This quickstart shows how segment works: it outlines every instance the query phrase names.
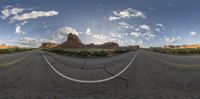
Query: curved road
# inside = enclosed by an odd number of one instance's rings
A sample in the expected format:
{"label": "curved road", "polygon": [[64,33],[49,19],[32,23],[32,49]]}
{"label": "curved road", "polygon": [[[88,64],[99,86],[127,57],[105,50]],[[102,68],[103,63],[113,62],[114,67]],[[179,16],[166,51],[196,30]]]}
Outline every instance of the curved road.
{"label": "curved road", "polygon": [[[63,56],[47,52],[43,52],[39,50],[30,51],[5,55],[0,55],[0,99],[200,99],[200,56],[177,56],[161,54],[140,50],[135,52],[131,52],[111,57],[90,59],[92,58],[76,58]],[[111,79],[100,82],[94,83],[87,83],[77,82],[67,79],[63,77],[53,70],[50,64],[60,73],[65,76],[76,79],[86,81],[92,81],[114,77]],[[126,69],[121,73],[122,69]]]}

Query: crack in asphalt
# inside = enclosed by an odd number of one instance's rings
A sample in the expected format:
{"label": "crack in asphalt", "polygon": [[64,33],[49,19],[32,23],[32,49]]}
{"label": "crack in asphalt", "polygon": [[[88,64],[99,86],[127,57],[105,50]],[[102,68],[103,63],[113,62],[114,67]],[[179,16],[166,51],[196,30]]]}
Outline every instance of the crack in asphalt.
{"label": "crack in asphalt", "polygon": [[[105,68],[104,69],[105,71],[112,76],[114,76],[114,74],[113,74]],[[117,78],[121,80],[127,81],[128,80],[122,77],[118,77],[120,76],[116,77]]]}
{"label": "crack in asphalt", "polygon": [[[112,63],[108,63],[103,66],[104,67],[91,68],[87,68],[86,63],[88,62],[88,58],[87,60],[86,58],[82,66],[78,68],[79,67],[75,67],[73,66],[68,64],[61,61],[60,61],[51,55],[46,53],[43,53],[46,55],[52,58],[59,63],[71,68],[79,69],[90,70],[95,70],[107,68],[112,66],[110,65],[113,65],[118,64],[116,62]],[[130,54],[128,57],[123,59],[117,62],[121,62],[127,59],[127,58],[131,58],[134,54]],[[54,62],[53,61],[53,63],[54,63]],[[56,63],[56,62],[55,61],[55,63]]]}
{"label": "crack in asphalt", "polygon": [[[125,85],[127,90],[129,87],[128,80],[125,78],[119,76],[115,78],[122,80],[123,81],[125,81]],[[105,71],[112,76],[114,76],[114,74],[113,74],[108,70],[105,68],[104,69]]]}
{"label": "crack in asphalt", "polygon": [[83,64],[80,69],[84,69],[85,66],[87,62],[87,60],[86,58]]}
{"label": "crack in asphalt", "polygon": [[52,65],[44,54],[44,53],[41,52],[41,54],[42,54],[44,59],[51,68],[59,75],[64,78],[75,82],[84,83],[98,83],[108,81],[117,77],[127,70],[131,65],[137,56],[138,54],[138,52],[136,52],[136,53],[126,67],[124,68],[118,73],[117,74],[110,77],[104,79],[94,80],[81,80],[69,77],[61,73]]}
{"label": "crack in asphalt", "polygon": [[[54,57],[51,56],[51,55],[44,53],[46,55],[54,59],[56,62],[53,62],[53,63],[57,64],[55,63],[58,62],[68,67],[74,68],[74,67],[68,64],[64,63],[60,61]],[[78,69],[77,67],[76,69]]]}

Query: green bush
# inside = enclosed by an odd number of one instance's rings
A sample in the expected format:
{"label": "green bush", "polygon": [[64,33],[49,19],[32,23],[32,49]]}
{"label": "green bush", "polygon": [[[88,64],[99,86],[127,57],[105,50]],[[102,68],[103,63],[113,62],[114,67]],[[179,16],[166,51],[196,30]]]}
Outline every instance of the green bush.
{"label": "green bush", "polygon": [[94,51],[93,54],[95,56],[102,56],[100,57],[104,56],[107,56],[108,54],[106,51],[102,50],[100,51]]}
{"label": "green bush", "polygon": [[175,54],[179,55],[192,54],[200,54],[200,49],[199,48],[197,49],[167,49],[155,48],[151,48],[150,51],[162,53],[169,54],[173,54],[177,55]]}
{"label": "green bush", "polygon": [[31,50],[33,49],[27,48],[12,48],[10,49],[0,49],[0,54],[5,54],[12,53],[26,51]]}
{"label": "green bush", "polygon": [[102,57],[111,55],[115,54],[119,54],[124,53],[130,51],[127,49],[115,49],[117,50],[109,49],[43,49],[43,50],[59,54],[71,56],[80,57],[95,57],[93,56],[98,57]]}
{"label": "green bush", "polygon": [[90,56],[91,54],[92,53],[87,50],[80,50],[82,51],[77,51],[77,52],[73,54],[78,55],[82,57]]}
{"label": "green bush", "polygon": [[130,51],[129,49],[118,49],[114,50],[115,55],[116,54],[119,54],[124,53]]}

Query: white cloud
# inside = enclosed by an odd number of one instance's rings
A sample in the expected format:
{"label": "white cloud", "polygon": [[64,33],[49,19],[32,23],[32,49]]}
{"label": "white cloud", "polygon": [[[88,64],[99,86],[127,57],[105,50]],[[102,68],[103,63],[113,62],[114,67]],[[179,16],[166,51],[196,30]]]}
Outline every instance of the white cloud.
{"label": "white cloud", "polygon": [[34,38],[30,37],[25,37],[18,39],[14,41],[11,42],[16,44],[14,45],[17,45],[25,47],[30,47],[35,48],[40,46],[41,44],[42,43],[38,40]]}
{"label": "white cloud", "polygon": [[93,33],[93,38],[95,38],[101,40],[108,40],[110,37],[101,33],[95,33],[94,35]]}
{"label": "white cloud", "polygon": [[40,39],[39,42],[42,43],[47,42],[56,43],[58,42],[52,39]]}
{"label": "white cloud", "polygon": [[156,26],[160,27],[164,27],[164,25],[160,23],[156,23]]}
{"label": "white cloud", "polygon": [[138,41],[137,42],[138,45],[143,45],[143,40],[140,40]]}
{"label": "white cloud", "polygon": [[37,41],[33,38],[29,37],[26,37],[18,40],[21,42],[26,43],[33,43]]}
{"label": "white cloud", "polygon": [[20,34],[24,34],[26,33],[21,30],[21,26],[17,24],[16,26],[15,33]]}
{"label": "white cloud", "polygon": [[153,30],[156,32],[161,32],[161,33],[166,30],[164,25],[160,23],[156,23],[155,26],[157,27]]}
{"label": "white cloud", "polygon": [[137,41],[130,39],[131,40],[127,40],[123,41],[123,45],[125,43],[128,45],[138,45],[142,46],[143,44],[143,40],[139,40]]}
{"label": "white cloud", "polygon": [[168,43],[171,43],[176,42],[182,40],[182,37],[178,36],[177,37],[173,38],[175,37],[169,38],[165,37],[165,41]]}
{"label": "white cloud", "polygon": [[154,29],[156,32],[160,32],[162,30],[160,28],[156,28]]}
{"label": "white cloud", "polygon": [[66,27],[59,28],[56,32],[59,33],[60,38],[61,37],[67,37],[68,34],[71,33],[76,35],[79,36],[79,32],[75,29],[71,27],[66,26]]}
{"label": "white cloud", "polygon": [[20,25],[24,25],[28,23],[28,21],[23,21],[25,22],[20,23]]}
{"label": "white cloud", "polygon": [[123,21],[118,23],[119,24],[121,28],[126,28],[124,29],[129,28],[129,24]]}
{"label": "white cloud", "polygon": [[155,37],[156,35],[152,33],[146,33],[144,34],[150,37]]}
{"label": "white cloud", "polygon": [[135,9],[129,8],[126,9],[121,11],[115,11],[112,13],[113,15],[109,17],[109,20],[112,21],[120,19],[129,18],[134,18],[138,17],[142,18],[146,18],[145,14],[142,12]]}
{"label": "white cloud", "polygon": [[144,35],[146,40],[149,40],[155,37],[156,35],[152,33],[148,32],[150,33],[145,33]]}
{"label": "white cloud", "polygon": [[131,32],[130,35],[132,35],[136,37],[140,37],[142,34],[143,33],[137,32]]}
{"label": "white cloud", "polygon": [[58,15],[58,12],[56,11],[33,11],[29,13],[25,13],[21,15],[16,15],[10,19],[13,21],[23,21],[31,19],[35,19],[41,17],[45,17],[54,16]]}
{"label": "white cloud", "polygon": [[155,10],[155,8],[151,7],[146,8],[149,10]]}
{"label": "white cloud", "polygon": [[60,28],[59,28],[55,31],[51,37],[52,40],[58,43],[60,43],[64,42],[67,38],[68,34],[71,33],[76,35],[79,36],[80,32],[79,32],[75,29],[71,27],[65,26]]}
{"label": "white cloud", "polygon": [[111,16],[109,18],[110,21],[121,19],[119,17]]}
{"label": "white cloud", "polygon": [[193,36],[197,36],[197,33],[194,31],[190,31],[190,35]]}
{"label": "white cloud", "polygon": [[135,26],[133,25],[131,25],[123,21],[118,23],[119,25],[119,30],[126,29],[135,29]]}
{"label": "white cloud", "polygon": [[25,37],[21,38],[15,41],[12,42],[15,43],[18,45],[25,47],[31,47],[36,48],[40,46],[41,46],[41,44],[45,42],[58,43],[58,42],[52,39],[41,38],[39,39],[40,38],[35,39],[37,38],[28,37]]}
{"label": "white cloud", "polygon": [[118,38],[122,38],[122,36],[129,35],[127,33],[123,33],[123,34],[115,32],[111,32],[110,35],[111,37]]}
{"label": "white cloud", "polygon": [[17,15],[19,13],[24,11],[24,9],[22,8],[16,8],[18,7],[15,8],[8,7],[4,8],[1,12],[2,14],[1,18],[4,19],[5,19],[12,15]]}
{"label": "white cloud", "polygon": [[149,26],[147,25],[140,25],[139,27],[144,30],[150,31],[151,30]]}
{"label": "white cloud", "polygon": [[86,34],[89,35],[93,34],[92,33],[91,29],[89,28],[86,29]]}

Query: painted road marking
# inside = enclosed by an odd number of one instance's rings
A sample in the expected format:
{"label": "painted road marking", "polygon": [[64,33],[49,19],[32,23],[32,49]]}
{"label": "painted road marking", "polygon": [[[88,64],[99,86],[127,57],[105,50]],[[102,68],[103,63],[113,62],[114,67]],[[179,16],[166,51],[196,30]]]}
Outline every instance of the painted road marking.
{"label": "painted road marking", "polygon": [[104,79],[96,80],[83,80],[77,79],[70,77],[67,76],[61,73],[57,70],[54,68],[54,67],[49,61],[46,57],[42,51],[42,55],[43,57],[46,61],[49,66],[59,75],[64,78],[75,82],[84,83],[96,83],[105,82],[113,79],[117,77],[127,70],[132,63],[135,59],[138,54],[138,52],[136,52],[135,56],[134,56],[127,66],[121,71],[115,75],[112,76]]}
{"label": "painted road marking", "polygon": [[23,58],[20,58],[16,60],[9,62],[8,63],[0,64],[0,67],[2,67],[5,66],[3,67],[8,66],[14,64],[21,61],[25,59],[25,57],[21,57]]}
{"label": "painted road marking", "polygon": [[199,67],[200,65],[200,64],[180,64],[174,63],[167,61],[163,60],[159,58],[154,57],[148,54],[145,54],[160,62],[165,63],[171,65],[182,67]]}

